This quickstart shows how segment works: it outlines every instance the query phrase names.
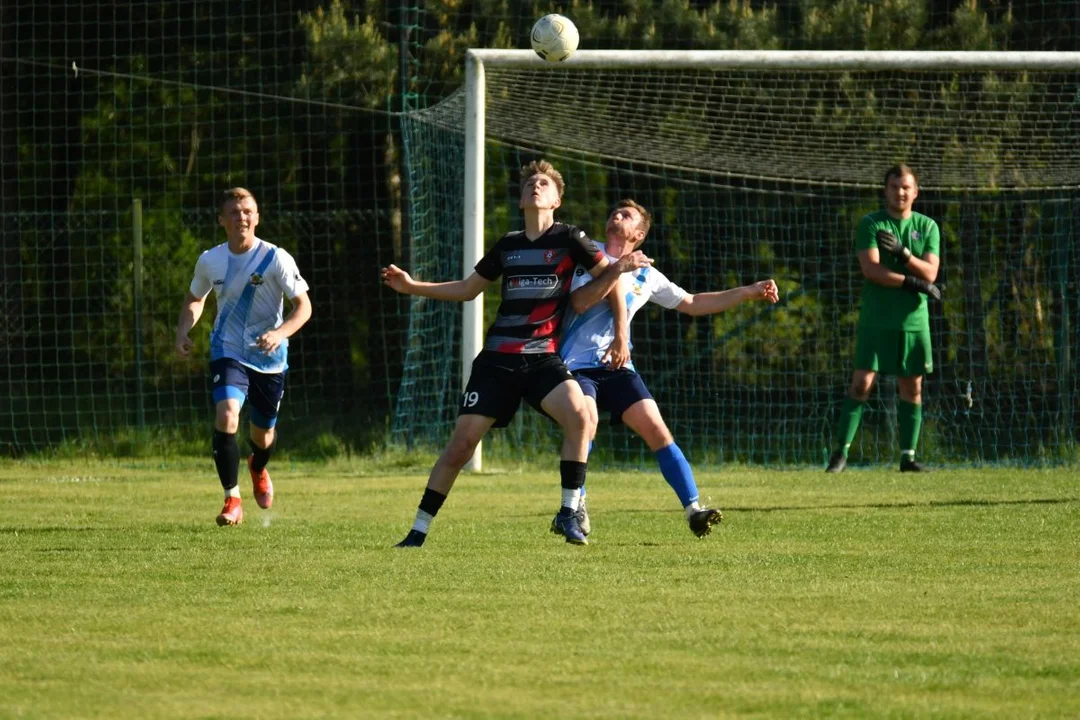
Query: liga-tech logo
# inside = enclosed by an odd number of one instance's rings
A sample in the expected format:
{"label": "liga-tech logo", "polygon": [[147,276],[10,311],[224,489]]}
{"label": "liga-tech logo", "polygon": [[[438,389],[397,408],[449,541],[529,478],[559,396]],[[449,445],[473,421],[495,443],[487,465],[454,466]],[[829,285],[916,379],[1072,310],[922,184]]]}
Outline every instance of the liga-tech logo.
{"label": "liga-tech logo", "polygon": [[507,278],[507,290],[516,290],[553,289],[558,287],[559,281],[558,277],[554,275],[527,276],[523,275],[521,276],[514,276]]}

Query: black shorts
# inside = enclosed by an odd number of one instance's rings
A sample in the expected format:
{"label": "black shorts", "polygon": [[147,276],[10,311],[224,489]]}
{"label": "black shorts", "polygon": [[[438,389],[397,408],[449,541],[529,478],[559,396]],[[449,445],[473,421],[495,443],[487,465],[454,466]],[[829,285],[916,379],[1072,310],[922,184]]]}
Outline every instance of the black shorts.
{"label": "black shorts", "polygon": [[623,413],[633,405],[642,400],[653,398],[637,371],[622,368],[615,370],[603,368],[577,370],[573,374],[578,381],[584,394],[595,399],[598,410],[604,410],[610,412],[610,425],[621,425]]}
{"label": "black shorts", "polygon": [[242,407],[248,398],[252,402],[248,420],[254,425],[264,429],[273,428],[276,424],[280,403],[283,396],[286,372],[268,374],[257,371],[229,358],[220,358],[209,363],[212,381],[212,396],[215,404],[226,399],[237,399]]}
{"label": "black shorts", "polygon": [[511,421],[523,399],[542,413],[541,402],[554,388],[573,377],[559,356],[553,353],[529,354],[512,354],[483,350],[475,358],[459,411],[459,415],[479,415],[496,419],[493,428],[506,427]]}

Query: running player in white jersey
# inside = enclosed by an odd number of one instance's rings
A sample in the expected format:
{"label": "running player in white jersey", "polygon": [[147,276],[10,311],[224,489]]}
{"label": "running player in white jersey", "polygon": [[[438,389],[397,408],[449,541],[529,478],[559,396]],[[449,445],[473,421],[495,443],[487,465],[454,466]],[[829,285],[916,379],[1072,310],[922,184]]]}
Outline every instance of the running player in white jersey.
{"label": "running player in white jersey", "polygon": [[[765,300],[774,304],[778,299],[778,288],[772,279],[725,291],[691,294],[669,280],[657,269],[650,265],[623,276],[615,290],[625,298],[625,324],[606,302],[600,303],[603,287],[590,288],[591,275],[577,269],[572,287],[571,305],[574,312],[567,314],[560,346],[560,355],[581,386],[591,414],[590,427],[596,432],[599,408],[609,412],[612,424],[624,423],[642,438],[655,455],[663,476],[676,493],[685,511],[690,528],[698,537],[708,535],[712,525],[723,519],[720,510],[701,506],[691,467],[662,418],[656,403],[629,359],[629,321],[649,300],[665,308],[697,316],[722,312],[747,300]],[[605,251],[612,261],[636,250],[643,242],[651,226],[651,216],[645,208],[631,199],[618,202],[607,222]],[[578,523],[586,535],[591,529],[583,493],[578,505]]]}
{"label": "running player in white jersey", "polygon": [[[225,495],[225,505],[216,520],[218,525],[237,525],[244,519],[238,484],[239,447],[236,441],[241,406],[250,397],[250,443],[252,452],[247,459],[257,505],[268,509],[273,501],[273,487],[266,466],[277,442],[276,422],[286,377],[288,339],[312,317],[307,285],[290,253],[254,236],[260,218],[254,195],[244,188],[232,188],[223,193],[219,207],[219,224],[226,230],[227,242],[204,252],[197,261],[193,279],[181,308],[176,331],[176,349],[180,356],[187,357],[194,346],[188,334],[200,317],[210,290],[215,290],[217,314],[210,338],[210,367],[216,412],[212,447],[215,464]],[[283,321],[283,300],[287,295],[293,308]]]}

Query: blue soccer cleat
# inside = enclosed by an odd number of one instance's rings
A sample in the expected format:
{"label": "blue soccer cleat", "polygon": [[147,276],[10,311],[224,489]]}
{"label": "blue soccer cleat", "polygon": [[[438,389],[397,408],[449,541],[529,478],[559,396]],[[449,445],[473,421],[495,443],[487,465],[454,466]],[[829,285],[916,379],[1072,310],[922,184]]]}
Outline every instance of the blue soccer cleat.
{"label": "blue soccer cleat", "polygon": [[[565,513],[561,510],[553,519],[550,528],[552,533],[563,535],[566,539],[567,543],[578,545],[587,545],[588,541],[580,526],[577,516],[572,512]],[[563,508],[563,510],[568,510],[568,508]]]}

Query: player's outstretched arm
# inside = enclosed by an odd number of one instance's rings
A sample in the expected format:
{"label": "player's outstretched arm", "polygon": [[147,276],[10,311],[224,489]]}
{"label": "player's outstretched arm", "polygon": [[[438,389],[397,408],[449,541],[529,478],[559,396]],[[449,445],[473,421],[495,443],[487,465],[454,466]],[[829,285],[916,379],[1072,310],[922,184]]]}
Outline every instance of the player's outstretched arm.
{"label": "player's outstretched arm", "polygon": [[414,280],[407,272],[392,264],[381,270],[381,277],[385,285],[402,294],[415,295],[441,300],[464,302],[476,298],[492,282],[474,272],[463,280],[434,283]]}
{"label": "player's outstretched arm", "polygon": [[573,309],[577,314],[582,314],[605,297],[617,283],[622,274],[637,269],[651,266],[653,259],[646,257],[642,251],[634,251],[614,262],[602,261],[589,271],[594,280],[571,294],[570,302]]}
{"label": "player's outstretched arm", "polygon": [[191,330],[200,318],[205,306],[206,297],[200,298],[193,295],[189,289],[181,306],[176,329],[175,346],[177,353],[182,357],[187,357],[194,345],[189,336]]}
{"label": "player's outstretched arm", "polygon": [[727,310],[749,300],[760,300],[775,304],[778,300],[778,288],[774,280],[770,279],[749,285],[722,291],[687,295],[676,308],[679,311],[694,316],[698,316],[714,314]]}

